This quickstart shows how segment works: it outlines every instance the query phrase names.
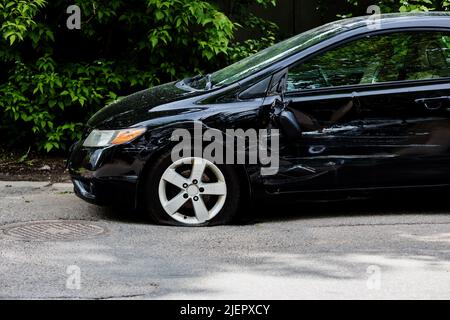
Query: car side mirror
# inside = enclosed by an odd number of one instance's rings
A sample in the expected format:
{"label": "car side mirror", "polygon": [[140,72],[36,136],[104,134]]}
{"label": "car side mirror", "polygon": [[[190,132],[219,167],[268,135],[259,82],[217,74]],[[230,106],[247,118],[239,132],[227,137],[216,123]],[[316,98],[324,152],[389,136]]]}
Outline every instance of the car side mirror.
{"label": "car side mirror", "polygon": [[293,140],[297,139],[301,136],[302,132],[302,129],[293,112],[287,109],[284,109],[280,114],[278,118],[279,118],[279,124],[280,128],[289,140]]}
{"label": "car side mirror", "polygon": [[294,140],[300,137],[302,132],[301,127],[294,114],[288,107],[291,101],[283,101],[276,99],[272,105],[272,120],[275,124],[285,135],[289,140]]}

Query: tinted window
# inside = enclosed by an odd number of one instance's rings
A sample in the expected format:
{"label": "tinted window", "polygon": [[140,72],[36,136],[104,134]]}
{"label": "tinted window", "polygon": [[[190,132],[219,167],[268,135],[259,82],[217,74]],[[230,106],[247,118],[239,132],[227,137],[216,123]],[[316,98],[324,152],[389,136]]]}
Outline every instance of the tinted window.
{"label": "tinted window", "polygon": [[293,91],[318,88],[389,82],[393,81],[420,80],[450,77],[450,33],[429,32],[411,33],[404,32],[368,37],[357,40],[333,49],[291,68],[288,77],[288,91]]}

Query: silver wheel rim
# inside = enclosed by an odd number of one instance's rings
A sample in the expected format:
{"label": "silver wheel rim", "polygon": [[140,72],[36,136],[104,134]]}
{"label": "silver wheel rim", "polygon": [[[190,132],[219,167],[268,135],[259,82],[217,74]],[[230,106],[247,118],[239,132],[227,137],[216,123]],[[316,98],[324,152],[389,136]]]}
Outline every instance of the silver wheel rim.
{"label": "silver wheel rim", "polygon": [[[210,161],[202,158],[193,157],[178,160],[166,169],[161,177],[159,184],[159,196],[160,202],[165,212],[173,219],[184,224],[194,225],[204,223],[214,218],[221,210],[224,206],[227,194],[226,182],[224,176],[218,167]],[[188,177],[184,176],[178,171],[181,167],[190,168],[190,173]],[[169,196],[167,191],[169,186],[177,188],[177,193],[172,197]],[[214,182],[206,182],[207,178]],[[206,204],[204,198],[208,198]],[[179,212],[183,210],[188,212]]]}

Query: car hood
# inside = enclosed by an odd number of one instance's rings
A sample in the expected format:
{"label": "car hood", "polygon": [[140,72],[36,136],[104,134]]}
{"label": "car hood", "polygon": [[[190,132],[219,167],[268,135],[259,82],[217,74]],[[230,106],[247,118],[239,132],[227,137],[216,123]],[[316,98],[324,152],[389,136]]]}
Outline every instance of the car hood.
{"label": "car hood", "polygon": [[189,91],[182,89],[174,82],[170,83],[150,88],[125,97],[99,110],[88,122],[88,126],[92,128],[105,129],[117,129],[126,128],[154,117],[149,111],[158,106],[200,95],[205,92]]}

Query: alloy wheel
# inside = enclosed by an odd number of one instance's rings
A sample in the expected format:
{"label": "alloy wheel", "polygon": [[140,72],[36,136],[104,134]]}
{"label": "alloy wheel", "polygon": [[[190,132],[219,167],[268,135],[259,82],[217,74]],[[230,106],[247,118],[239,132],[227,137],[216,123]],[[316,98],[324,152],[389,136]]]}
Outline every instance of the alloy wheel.
{"label": "alloy wheel", "polygon": [[182,223],[192,225],[205,223],[215,217],[224,206],[227,195],[227,188],[224,176],[220,169],[212,162],[203,158],[193,157],[181,159],[171,164],[164,172],[161,177],[159,184],[159,198],[164,211],[172,218]]}

